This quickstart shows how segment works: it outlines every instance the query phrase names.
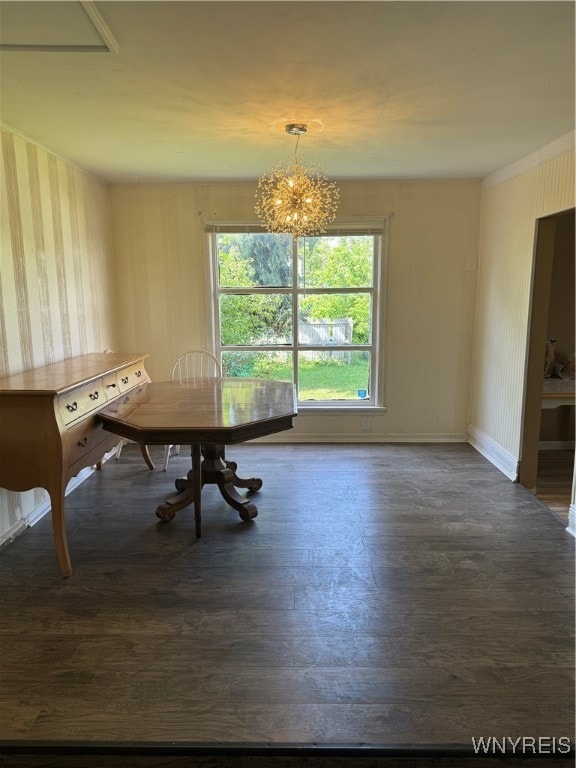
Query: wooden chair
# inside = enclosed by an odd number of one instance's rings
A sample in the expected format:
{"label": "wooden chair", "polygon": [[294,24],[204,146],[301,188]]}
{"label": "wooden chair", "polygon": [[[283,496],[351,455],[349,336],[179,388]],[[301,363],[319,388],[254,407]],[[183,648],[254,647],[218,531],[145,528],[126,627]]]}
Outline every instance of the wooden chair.
{"label": "wooden chair", "polygon": [[[171,378],[175,380],[183,381],[197,378],[208,377],[221,377],[221,367],[216,357],[208,351],[202,350],[193,350],[181,355],[175,362],[172,369]],[[180,445],[168,445],[165,447],[164,464],[163,471],[167,471],[168,464],[172,447],[174,450],[173,455],[178,455],[180,451]]]}

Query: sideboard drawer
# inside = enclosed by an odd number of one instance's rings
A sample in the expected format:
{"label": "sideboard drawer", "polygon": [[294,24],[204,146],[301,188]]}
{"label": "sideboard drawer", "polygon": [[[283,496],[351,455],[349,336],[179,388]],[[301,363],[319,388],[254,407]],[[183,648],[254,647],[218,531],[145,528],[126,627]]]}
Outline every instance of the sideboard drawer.
{"label": "sideboard drawer", "polygon": [[112,373],[103,377],[103,388],[108,402],[112,400],[121,394],[119,387],[116,380],[118,376],[114,373]]}
{"label": "sideboard drawer", "polygon": [[102,458],[105,453],[112,450],[119,441],[118,436],[102,431],[102,434],[108,436],[99,442],[89,451],[79,457],[77,461],[69,464],[67,470],[67,474],[71,477],[75,476],[84,468],[97,464]]}
{"label": "sideboard drawer", "polygon": [[146,396],[146,389],[144,385],[136,388],[124,395],[118,398],[109,405],[110,413],[120,416],[131,411],[135,405],[142,401]]}
{"label": "sideboard drawer", "polygon": [[58,406],[62,419],[66,425],[70,424],[81,417],[89,413],[102,407],[107,402],[107,398],[102,379],[98,379],[85,386],[65,395],[61,396],[58,400]]}
{"label": "sideboard drawer", "polygon": [[123,393],[142,383],[149,380],[148,376],[143,364],[138,364],[126,368],[120,371],[116,375],[116,381],[117,387],[120,393]]}
{"label": "sideboard drawer", "polygon": [[86,419],[80,424],[71,428],[66,436],[66,440],[69,447],[68,462],[69,465],[73,464],[86,456],[95,448],[110,437],[110,433],[103,430],[101,423],[95,415]]}

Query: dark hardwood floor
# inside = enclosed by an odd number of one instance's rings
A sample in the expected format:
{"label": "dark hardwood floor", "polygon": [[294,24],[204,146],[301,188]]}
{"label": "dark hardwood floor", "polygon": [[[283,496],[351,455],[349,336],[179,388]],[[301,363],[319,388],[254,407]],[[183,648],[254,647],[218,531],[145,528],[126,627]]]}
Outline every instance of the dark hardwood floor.
{"label": "dark hardwood floor", "polygon": [[[59,575],[48,515],[1,552],[0,736],[3,742],[109,744],[461,745],[470,749],[473,737],[574,737],[574,541],[559,520],[522,486],[509,481],[469,446],[460,444],[420,445],[251,445],[228,448],[227,455],[238,461],[240,476],[260,476],[265,484],[255,498],[260,516],[244,524],[213,487],[203,489],[203,538],[196,541],[191,508],[168,524],[157,521],[153,510],[174,490],[173,480],[190,466],[185,446],[166,472],[147,470],[136,446],[130,445],[67,497],[69,543],[75,572],[69,580]],[[161,468],[162,447],[152,451]]]}
{"label": "dark hardwood floor", "polygon": [[569,522],[569,511],[572,488],[572,481],[574,470],[574,450],[540,450],[538,458],[537,489],[536,496],[559,517],[566,526]]}

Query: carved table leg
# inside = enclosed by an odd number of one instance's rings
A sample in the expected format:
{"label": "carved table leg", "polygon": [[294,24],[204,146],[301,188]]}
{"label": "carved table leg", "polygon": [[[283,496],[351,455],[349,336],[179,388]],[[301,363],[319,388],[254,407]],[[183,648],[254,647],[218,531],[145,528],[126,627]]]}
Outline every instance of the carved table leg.
{"label": "carved table leg", "polygon": [[224,451],[224,446],[223,449],[222,458],[227,468],[233,470],[231,471],[236,472],[237,468],[237,463],[233,461],[230,461],[226,459]]}
{"label": "carved table leg", "polygon": [[[258,511],[256,507],[247,496],[242,496],[235,491],[235,486],[238,486],[238,479],[232,470],[225,468],[218,471],[218,476],[216,482],[221,494],[227,503],[239,512],[240,518],[245,521],[251,520],[258,515]],[[250,487],[246,485],[242,487]]]}
{"label": "carved table leg", "polygon": [[175,496],[168,499],[156,509],[156,516],[165,523],[172,520],[177,512],[193,503],[195,511],[196,537],[201,538],[201,496],[202,480],[201,453],[199,445],[192,445],[191,449],[192,459],[192,467],[185,478],[179,478],[176,482],[176,487],[179,493]]}
{"label": "carved table leg", "polygon": [[256,506],[245,496],[238,494],[235,488],[246,488],[254,492],[259,490],[262,486],[262,481],[258,478],[243,479],[238,477],[235,472],[237,466],[236,462],[229,462],[224,457],[224,446],[215,444],[202,446],[202,454],[204,458],[202,466],[202,473],[203,483],[213,483],[217,484],[221,494],[228,504],[238,511],[242,520],[246,521],[255,518],[258,513]]}
{"label": "carved table leg", "polygon": [[205,445],[192,445],[192,467],[186,477],[178,478],[174,483],[179,494],[167,500],[156,509],[156,516],[166,523],[172,520],[178,511],[194,503],[195,512],[195,527],[197,539],[201,537],[201,489],[206,484],[216,484],[226,502],[239,512],[240,518],[245,521],[251,520],[257,516],[258,510],[248,497],[239,494],[235,488],[245,488],[256,493],[262,486],[262,480],[258,478],[242,479],[235,474],[237,463],[224,459],[224,446],[207,444]]}
{"label": "carved table leg", "polygon": [[51,505],[51,513],[53,532],[55,544],[58,560],[62,574],[66,577],[71,576],[73,571],[68,548],[64,514],[65,506],[65,482],[60,489],[49,490]]}

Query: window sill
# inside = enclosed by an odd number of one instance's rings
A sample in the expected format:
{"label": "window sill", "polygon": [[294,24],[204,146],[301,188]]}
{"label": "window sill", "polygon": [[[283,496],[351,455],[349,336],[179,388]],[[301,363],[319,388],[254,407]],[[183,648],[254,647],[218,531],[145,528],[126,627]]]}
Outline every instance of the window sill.
{"label": "window sill", "polygon": [[322,405],[314,404],[298,403],[298,413],[335,413],[333,412],[343,413],[383,414],[387,410],[386,406],[364,405],[353,406],[348,404],[344,404],[340,405],[336,404]]}

